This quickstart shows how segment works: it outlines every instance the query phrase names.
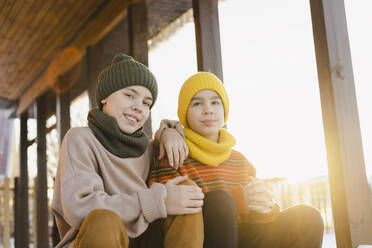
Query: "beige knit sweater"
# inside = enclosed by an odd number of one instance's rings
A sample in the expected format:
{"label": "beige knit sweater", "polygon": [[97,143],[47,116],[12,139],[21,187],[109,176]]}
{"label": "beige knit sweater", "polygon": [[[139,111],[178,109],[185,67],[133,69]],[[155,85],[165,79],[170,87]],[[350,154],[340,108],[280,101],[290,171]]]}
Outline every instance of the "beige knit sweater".
{"label": "beige knit sweater", "polygon": [[152,151],[151,143],[143,156],[136,158],[121,158],[114,155],[104,148],[94,135],[91,129],[87,127],[71,128],[66,135],[61,146],[59,163],[56,177],[52,208],[62,240],[56,248],[72,247],[74,239],[84,218],[94,209],[103,208],[115,211],[121,218],[126,228],[129,237],[133,238],[138,236],[144,232],[150,223],[157,219],[166,217],[165,199],[167,192],[164,185],[155,183],[148,189],[145,182],[149,171]]}

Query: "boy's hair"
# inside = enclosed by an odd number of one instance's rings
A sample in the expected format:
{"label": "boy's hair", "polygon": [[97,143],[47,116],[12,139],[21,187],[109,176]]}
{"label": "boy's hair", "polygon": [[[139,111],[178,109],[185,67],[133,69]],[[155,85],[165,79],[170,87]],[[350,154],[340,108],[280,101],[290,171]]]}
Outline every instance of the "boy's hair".
{"label": "boy's hair", "polygon": [[178,116],[181,123],[184,127],[188,127],[187,120],[187,113],[189,105],[192,99],[196,93],[202,90],[214,90],[219,96],[223,104],[224,110],[224,122],[226,123],[228,118],[229,110],[229,101],[227,93],[221,81],[213,74],[209,72],[198,72],[187,79],[184,83],[181,89],[179,94],[178,105]]}
{"label": "boy's hair", "polygon": [[150,91],[152,95],[153,101],[150,107],[151,109],[154,104],[157,98],[158,90],[157,82],[155,77],[148,67],[139,62],[135,60],[131,57],[125,54],[121,53],[115,56],[110,66],[109,66],[100,73],[98,77],[98,82],[96,90],[96,103],[98,108],[102,110],[102,105],[101,100],[104,99],[116,91],[129,86],[138,85],[146,87]]}

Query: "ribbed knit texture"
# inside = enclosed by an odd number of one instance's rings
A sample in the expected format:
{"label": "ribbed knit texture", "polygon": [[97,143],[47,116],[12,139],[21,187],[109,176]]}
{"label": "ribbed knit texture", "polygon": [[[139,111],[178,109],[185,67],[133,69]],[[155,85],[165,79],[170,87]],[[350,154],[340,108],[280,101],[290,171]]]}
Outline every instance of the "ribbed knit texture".
{"label": "ribbed knit texture", "polygon": [[220,129],[219,134],[219,138],[218,143],[212,141],[202,136],[189,128],[184,128],[184,131],[186,139],[185,140],[188,147],[190,156],[199,161],[207,165],[212,166],[217,166],[230,157],[231,149],[235,144],[235,138],[229,133],[224,129]]}
{"label": "ribbed knit texture", "polygon": [[132,134],[127,134],[121,131],[118,125],[116,120],[112,117],[106,114],[102,111],[97,109],[92,109],[88,115],[88,126],[92,129],[95,136],[106,149],[113,154],[121,158],[139,157],[139,156],[143,155],[148,145],[149,139],[144,132],[142,128],[136,131]]}
{"label": "ribbed knit texture", "polygon": [[151,109],[154,104],[157,98],[158,90],[157,82],[155,77],[148,67],[139,62],[135,60],[131,57],[122,53],[115,56],[112,62],[112,64],[101,72],[98,77],[98,82],[96,92],[96,101],[98,109],[102,109],[101,100],[106,98],[114,92],[118,90],[129,86],[138,85],[148,88],[152,95],[153,99],[152,105],[150,107]]}
{"label": "ribbed knit texture", "polygon": [[197,92],[208,89],[213,90],[218,94],[222,101],[224,108],[224,122],[226,122],[228,118],[229,110],[229,101],[227,93],[221,81],[213,74],[209,72],[198,72],[186,80],[181,89],[179,94],[178,109],[178,116],[181,123],[184,127],[188,127],[187,121],[186,116],[187,118],[187,111],[191,100]]}
{"label": "ribbed knit texture", "polygon": [[191,180],[195,181],[202,190],[205,193],[212,190],[221,189],[229,191],[236,201],[238,214],[238,223],[267,223],[273,220],[279,211],[278,207],[274,206],[272,212],[267,214],[261,214],[257,212],[252,212],[246,207],[245,202],[243,188],[250,180],[249,176],[256,177],[256,171],[252,164],[240,153],[232,149],[230,157],[218,166],[208,166],[193,158],[186,159],[183,166],[176,170],[169,166],[169,162],[165,159],[161,160],[154,164],[149,177],[149,185],[160,182],[164,184],[169,180],[181,175],[187,175]]}

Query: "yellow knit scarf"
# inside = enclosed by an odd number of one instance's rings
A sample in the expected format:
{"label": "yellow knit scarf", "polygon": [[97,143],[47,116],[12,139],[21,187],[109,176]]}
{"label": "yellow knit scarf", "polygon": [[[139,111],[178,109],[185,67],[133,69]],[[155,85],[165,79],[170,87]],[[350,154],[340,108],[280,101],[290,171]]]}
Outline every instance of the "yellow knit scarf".
{"label": "yellow knit scarf", "polygon": [[184,131],[186,139],[186,143],[189,148],[189,155],[193,158],[204,164],[212,166],[217,166],[230,157],[231,149],[235,144],[235,138],[229,133],[224,129],[220,129],[219,133],[219,137],[218,144],[200,135],[189,128],[184,128]]}

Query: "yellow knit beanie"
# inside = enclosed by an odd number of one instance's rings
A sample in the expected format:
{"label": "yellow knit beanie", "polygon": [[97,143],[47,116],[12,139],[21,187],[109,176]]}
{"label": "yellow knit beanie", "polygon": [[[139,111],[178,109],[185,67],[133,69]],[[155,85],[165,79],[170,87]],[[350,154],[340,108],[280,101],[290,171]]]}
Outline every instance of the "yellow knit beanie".
{"label": "yellow knit beanie", "polygon": [[229,101],[227,93],[221,81],[213,74],[209,72],[198,72],[187,79],[184,83],[181,89],[179,94],[178,109],[178,116],[181,123],[184,127],[188,127],[187,120],[187,113],[189,105],[192,99],[196,93],[202,90],[214,90],[218,94],[222,101],[224,108],[224,122],[226,122],[228,118],[229,108]]}

